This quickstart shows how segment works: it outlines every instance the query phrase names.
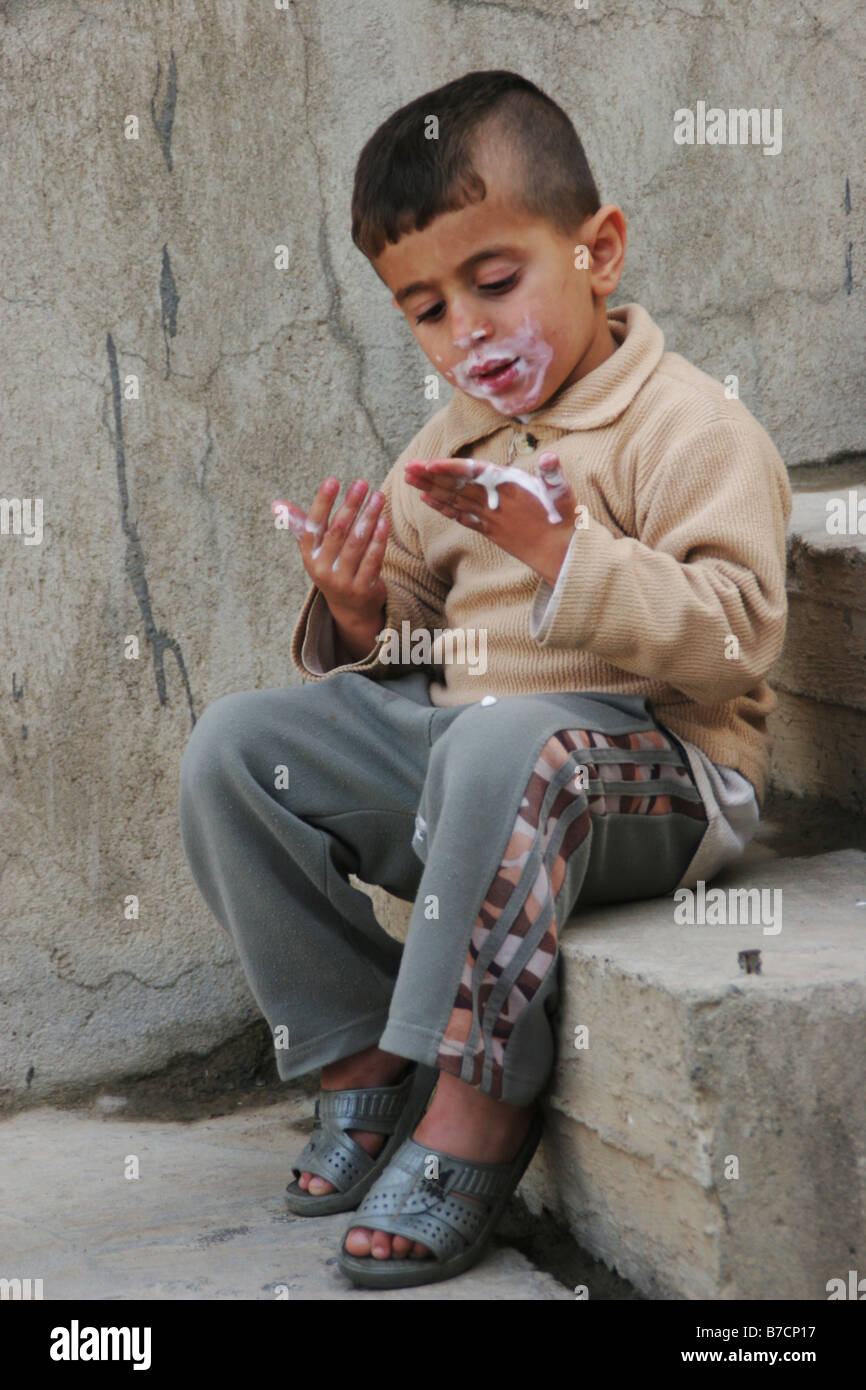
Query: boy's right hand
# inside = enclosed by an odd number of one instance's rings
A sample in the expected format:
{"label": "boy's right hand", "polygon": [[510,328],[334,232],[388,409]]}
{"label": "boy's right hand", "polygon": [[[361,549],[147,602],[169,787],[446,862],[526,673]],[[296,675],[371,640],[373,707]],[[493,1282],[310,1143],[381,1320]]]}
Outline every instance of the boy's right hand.
{"label": "boy's right hand", "polygon": [[377,630],[387,596],[386,586],[380,575],[388,531],[388,518],[381,514],[385,494],[374,490],[360,519],[356,519],[368,486],[364,479],[355,480],[349,488],[343,503],[329,524],[329,515],[340,488],[339,480],[329,476],[321,484],[308,514],[295,505],[279,499],[271,504],[273,513],[283,510],[288,516],[289,527],[298,541],[302,560],[308,575],[322,592],[337,626],[346,633],[369,631],[374,623]]}

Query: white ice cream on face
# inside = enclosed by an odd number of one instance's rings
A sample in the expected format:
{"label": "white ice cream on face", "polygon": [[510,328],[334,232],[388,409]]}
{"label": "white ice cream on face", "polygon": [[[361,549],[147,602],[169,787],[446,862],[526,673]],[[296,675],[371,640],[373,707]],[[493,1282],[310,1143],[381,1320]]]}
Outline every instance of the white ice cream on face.
{"label": "white ice cream on face", "polygon": [[[454,380],[458,387],[468,394],[486,400],[503,413],[515,416],[514,404],[516,400],[523,413],[534,408],[540,396],[545,373],[553,357],[553,348],[543,339],[540,323],[527,315],[521,325],[511,337],[470,352],[467,358],[453,369]],[[484,366],[486,362],[505,361],[511,358],[518,359],[519,377],[513,386],[494,395],[491,383],[470,374],[472,370]]]}
{"label": "white ice cream on face", "polygon": [[560,523],[563,519],[553,504],[552,498],[566,490],[568,486],[560,470],[550,470],[548,476],[552,476],[553,486],[547,486],[542,480],[513,467],[504,467],[481,459],[465,458],[466,463],[480,465],[482,470],[478,475],[459,480],[458,487],[474,482],[485,488],[487,495],[487,505],[492,509],[498,508],[499,502],[497,488],[505,483],[512,482],[522,487],[538,499],[545,508],[550,523]]}

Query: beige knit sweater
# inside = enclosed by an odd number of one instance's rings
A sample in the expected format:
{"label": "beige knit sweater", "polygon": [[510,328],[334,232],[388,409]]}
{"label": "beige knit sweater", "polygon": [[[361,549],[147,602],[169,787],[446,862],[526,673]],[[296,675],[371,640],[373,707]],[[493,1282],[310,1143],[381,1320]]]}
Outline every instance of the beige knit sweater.
{"label": "beige knit sweater", "polygon": [[[740,401],[727,398],[721,383],[665,348],[662,330],[638,303],[607,310],[618,349],[586,377],[553,397],[525,423],[459,390],[416,434],[381,483],[391,527],[381,574],[388,589],[385,624],[399,633],[405,619],[415,628],[486,630],[486,673],[471,672],[479,648],[469,646],[464,664],[449,660],[437,668],[429,689],[433,705],[448,706],[534,691],[608,691],[646,694],[660,723],[704,750],[713,762],[736,768],[751,781],[762,804],[770,772],[766,718],[777,702],[765,678],[782,650],[787,617],[786,532],[793,503],[785,465],[768,435]],[[433,510],[403,478],[407,459],[470,455],[538,475],[536,456],[553,447],[589,523],[576,528],[554,588],[486,537]],[[355,670],[380,679],[405,673],[410,667],[383,663],[384,636],[363,660],[336,665],[333,623],[320,589],[310,586],[290,641],[293,664],[307,680],[322,679],[336,670]]]}

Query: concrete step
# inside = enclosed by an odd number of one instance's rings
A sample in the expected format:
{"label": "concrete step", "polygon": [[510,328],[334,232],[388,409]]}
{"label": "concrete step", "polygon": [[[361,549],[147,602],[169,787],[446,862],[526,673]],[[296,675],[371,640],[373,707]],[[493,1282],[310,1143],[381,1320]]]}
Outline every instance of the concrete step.
{"label": "concrete step", "polygon": [[[718,875],[711,889],[754,888],[781,893],[782,931],[766,935],[763,925],[675,925],[669,898],[576,913],[562,938],[564,994],[559,1025],[559,1060],[549,1089],[546,1140],[521,1189],[532,1211],[547,1209],[591,1252],[652,1299],[827,1299],[826,1281],[866,1267],[866,1094],[861,1083],[866,1046],[866,853],[850,850],[804,859],[773,858]],[[760,951],[761,973],[745,974],[738,958],[741,951]],[[574,1049],[575,1026],[587,1026],[589,1047]]]}
{"label": "concrete step", "polygon": [[785,648],[768,677],[779,703],[767,723],[774,742],[770,772],[775,787],[801,795],[828,796],[861,815],[866,813],[866,510],[862,518],[863,530],[840,535],[828,531],[828,522],[835,506],[844,505],[847,525],[861,525],[856,503],[866,499],[866,487],[855,488],[852,474],[827,469],[791,471],[793,509],[789,525],[787,577],[789,612]]}
{"label": "concrete step", "polygon": [[[313,1098],[302,1095],[266,1109],[245,1110],[193,1123],[134,1120],[93,1110],[34,1109],[0,1121],[0,1278],[41,1280],[44,1300],[344,1300],[574,1300],[574,1291],[536,1268],[514,1249],[497,1240],[474,1270],[438,1285],[395,1291],[356,1290],[335,1265],[335,1253],[350,1216],[336,1215],[312,1220],[287,1214],[282,1197],[292,1158],[304,1147],[312,1121]],[[131,1155],[138,1159],[138,1178],[126,1177]]]}
{"label": "concrete step", "polygon": [[[857,1267],[866,1275],[866,1092],[861,1084],[866,1047],[866,852],[857,848],[785,859],[773,851],[772,840],[791,843],[790,827],[769,820],[741,863],[713,879],[710,890],[724,890],[728,916],[738,911],[729,889],[761,890],[766,914],[740,916],[741,925],[678,925],[672,897],[576,911],[562,935],[563,993],[559,1016],[558,1060],[548,1091],[546,1137],[519,1191],[533,1213],[549,1212],[581,1246],[651,1299],[825,1299],[827,1281]],[[385,926],[402,937],[411,907],[363,884]],[[742,951],[760,952],[761,973],[744,973]],[[773,907],[781,910],[781,930],[767,932]],[[575,1028],[586,1027],[588,1046],[575,1048]]]}

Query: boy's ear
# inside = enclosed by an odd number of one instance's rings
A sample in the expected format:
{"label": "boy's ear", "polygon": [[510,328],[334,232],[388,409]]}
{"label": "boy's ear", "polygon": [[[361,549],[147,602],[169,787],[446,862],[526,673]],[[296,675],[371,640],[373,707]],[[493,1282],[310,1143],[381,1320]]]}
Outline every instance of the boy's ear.
{"label": "boy's ear", "polygon": [[589,250],[591,286],[593,294],[601,299],[614,292],[622,274],[624,263],[627,229],[624,215],[617,205],[605,204],[584,225],[584,238]]}

